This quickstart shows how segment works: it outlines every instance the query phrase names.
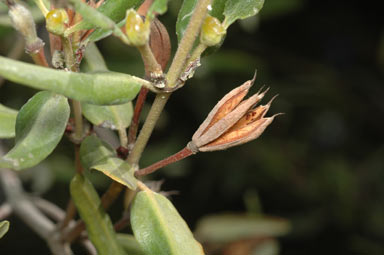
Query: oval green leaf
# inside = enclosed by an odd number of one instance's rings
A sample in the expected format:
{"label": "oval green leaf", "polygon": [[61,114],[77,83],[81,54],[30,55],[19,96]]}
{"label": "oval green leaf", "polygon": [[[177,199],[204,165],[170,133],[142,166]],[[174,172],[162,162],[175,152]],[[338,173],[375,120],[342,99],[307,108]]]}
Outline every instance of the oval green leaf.
{"label": "oval green leaf", "polygon": [[226,28],[228,27],[234,22],[239,19],[244,19],[255,15],[262,9],[264,2],[264,0],[227,0],[225,5],[224,12],[225,19],[224,20],[224,25]]}
{"label": "oval green leaf", "polygon": [[43,91],[34,95],[20,110],[17,116],[16,123],[16,131],[15,146],[4,156],[0,160],[0,167],[11,168],[17,170],[31,167],[36,165],[46,158],[55,148],[61,139],[65,130],[70,113],[70,109],[67,98],[47,91]]}
{"label": "oval green leaf", "polygon": [[195,255],[204,254],[202,247],[194,238],[193,235],[187,225],[170,201],[165,197],[146,188],[144,191],[140,191],[136,196],[132,204],[131,215],[131,223],[134,234],[137,240],[146,254],[167,255]]}
{"label": "oval green leaf", "polygon": [[198,240],[204,242],[227,242],[241,239],[261,237],[274,237],[283,235],[289,232],[290,228],[290,224],[287,220],[279,218],[234,214],[223,214],[219,215],[213,215],[205,217],[198,222],[195,233]]}
{"label": "oval green leaf", "polygon": [[8,232],[10,223],[9,222],[9,221],[4,220],[6,221],[1,221],[0,224],[0,239]]}
{"label": "oval green leaf", "polygon": [[90,74],[88,73],[80,73],[61,71],[25,63],[0,56],[0,75],[7,79],[20,84],[42,90],[47,90],[55,92],[76,100],[93,104],[103,105],[120,104],[130,101],[137,95],[142,85],[150,87],[151,83],[143,79],[126,74],[111,72],[103,72]]}
{"label": "oval green leaf", "polygon": [[128,255],[146,255],[140,246],[140,244],[138,243],[133,235],[125,234],[119,234],[118,232],[117,237],[117,239],[119,243],[126,253]]}
{"label": "oval green leaf", "polygon": [[137,180],[134,176],[134,169],[125,161],[117,157],[115,151],[107,144],[95,136],[92,135],[87,137],[82,143],[80,149],[80,153],[81,161],[84,167],[88,169],[94,169],[100,171],[112,179],[124,185],[133,190],[136,189],[137,184]]}
{"label": "oval green leaf", "polygon": [[107,106],[101,106],[83,103],[82,106],[83,114],[89,121],[95,125],[114,130],[119,130],[127,128],[130,124],[133,113],[132,103],[129,102],[124,104],[119,105]]}
{"label": "oval green leaf", "polygon": [[94,245],[99,255],[125,255],[125,254],[122,248],[119,244],[116,237],[111,220],[102,207],[101,202],[97,193],[90,181],[80,174],[76,174],[72,180],[70,186],[71,195],[81,218],[82,218],[86,225],[88,236]]}
{"label": "oval green leaf", "polygon": [[7,107],[0,104],[0,139],[3,138],[11,138],[15,136],[15,129],[16,117],[18,112],[17,111]]}
{"label": "oval green leaf", "polygon": [[[130,124],[133,113],[132,103],[129,102],[124,104],[111,106],[101,106],[84,103],[82,105],[82,110],[83,114],[89,121],[95,125],[104,127],[109,128],[115,130],[121,130],[127,128]],[[87,48],[85,52],[85,67],[89,72],[96,71],[108,71],[107,67],[103,58],[101,54],[94,43],[90,43]]]}
{"label": "oval green leaf", "polygon": [[108,144],[103,141],[96,136],[95,135],[91,135],[91,136],[86,137],[81,144],[80,149],[80,156],[81,162],[84,168],[89,169],[93,166],[105,161],[110,157],[114,157],[116,154],[112,147]]}

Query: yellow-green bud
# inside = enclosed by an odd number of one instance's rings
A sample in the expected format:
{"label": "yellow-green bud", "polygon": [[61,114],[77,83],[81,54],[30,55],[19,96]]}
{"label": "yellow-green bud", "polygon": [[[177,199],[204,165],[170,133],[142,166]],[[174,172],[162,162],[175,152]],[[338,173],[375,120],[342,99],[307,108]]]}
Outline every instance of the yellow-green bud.
{"label": "yellow-green bud", "polygon": [[63,9],[54,9],[50,11],[49,11],[46,16],[46,27],[49,32],[56,35],[63,35],[68,26],[69,20],[67,12]]}
{"label": "yellow-green bud", "polygon": [[214,46],[218,44],[219,44],[222,39],[222,37],[226,34],[226,30],[225,28],[218,19],[209,15],[207,15],[202,26],[201,31],[200,37],[201,43],[205,44],[207,46]]}
{"label": "yellow-green bud", "polygon": [[150,23],[148,19],[144,22],[140,15],[133,9],[132,9],[127,10],[127,11],[125,28],[127,37],[129,41],[132,46],[140,46],[144,45],[148,42],[150,33]]}

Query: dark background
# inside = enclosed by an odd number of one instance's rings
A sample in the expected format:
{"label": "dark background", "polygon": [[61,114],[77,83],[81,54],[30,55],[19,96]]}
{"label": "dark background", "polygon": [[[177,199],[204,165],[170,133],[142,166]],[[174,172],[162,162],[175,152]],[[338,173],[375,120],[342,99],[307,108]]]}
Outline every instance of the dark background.
{"label": "dark background", "polygon": [[[250,93],[254,93],[264,84],[271,88],[264,102],[279,93],[270,110],[270,115],[281,112],[286,114],[278,117],[260,138],[248,144],[220,152],[200,153],[155,173],[150,179],[165,180],[162,190],[176,190],[180,193],[172,197],[173,203],[193,230],[201,217],[209,214],[227,212],[245,212],[253,206],[247,200],[258,201],[263,213],[288,219],[292,225],[291,232],[279,239],[281,251],[283,255],[318,254],[384,254],[384,99],[383,75],[384,61],[384,36],[382,10],[371,1],[267,0],[258,18],[231,25],[221,50],[204,58],[202,66],[184,88],[174,93],[150,141],[141,163],[146,166],[183,148],[216,102],[233,88],[252,78],[257,68],[257,79]],[[68,196],[68,182],[73,172],[72,153],[69,142],[65,139],[38,175],[24,174],[26,187],[65,208]],[[0,242],[1,254],[48,254],[44,243],[13,216],[10,231]],[[111,70],[142,75],[142,65],[136,51],[127,48],[115,39],[106,39],[98,44]],[[0,90],[0,103],[18,108],[36,91],[7,82]],[[174,39],[174,23],[180,1],[171,1],[169,12],[161,19]],[[14,36],[11,29],[1,28],[0,54],[5,56]],[[95,183],[101,192],[108,184],[108,180],[96,175]],[[117,219],[121,208],[117,205],[112,215]],[[177,43],[173,40],[173,51]]]}

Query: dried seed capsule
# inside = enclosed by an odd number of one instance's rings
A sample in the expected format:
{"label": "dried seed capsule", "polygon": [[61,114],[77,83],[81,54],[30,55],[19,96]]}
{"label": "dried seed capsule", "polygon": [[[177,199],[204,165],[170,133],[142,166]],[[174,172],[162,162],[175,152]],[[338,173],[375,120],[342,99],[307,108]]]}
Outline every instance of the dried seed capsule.
{"label": "dried seed capsule", "polygon": [[131,45],[134,46],[140,46],[144,45],[148,42],[150,33],[150,23],[148,20],[144,21],[143,20],[139,14],[133,9],[128,9],[130,10],[127,10],[126,20],[125,31],[126,29],[126,34]]}
{"label": "dried seed capsule", "polygon": [[49,32],[56,35],[63,35],[68,26],[69,20],[66,10],[62,9],[54,9],[50,11],[49,11],[46,16],[46,27]]}
{"label": "dried seed capsule", "polygon": [[226,33],[226,29],[224,27],[218,19],[209,15],[205,18],[205,19],[203,24],[201,30],[200,38],[201,42],[207,46],[214,46],[218,44],[219,44],[223,37]]}

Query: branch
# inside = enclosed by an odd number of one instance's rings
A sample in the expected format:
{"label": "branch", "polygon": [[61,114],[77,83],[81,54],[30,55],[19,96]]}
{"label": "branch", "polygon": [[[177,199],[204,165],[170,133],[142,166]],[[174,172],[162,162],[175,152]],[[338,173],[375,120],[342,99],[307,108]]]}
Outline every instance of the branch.
{"label": "branch", "polygon": [[42,238],[47,242],[53,254],[62,255],[67,255],[72,254],[72,252],[69,245],[61,243],[57,232],[55,232],[55,225],[45,216],[36,208],[32,202],[28,200],[22,189],[22,186],[20,181],[16,174],[12,171],[7,169],[0,169],[0,175],[1,183],[7,198],[8,203],[9,203],[17,216],[22,220],[35,232]]}

